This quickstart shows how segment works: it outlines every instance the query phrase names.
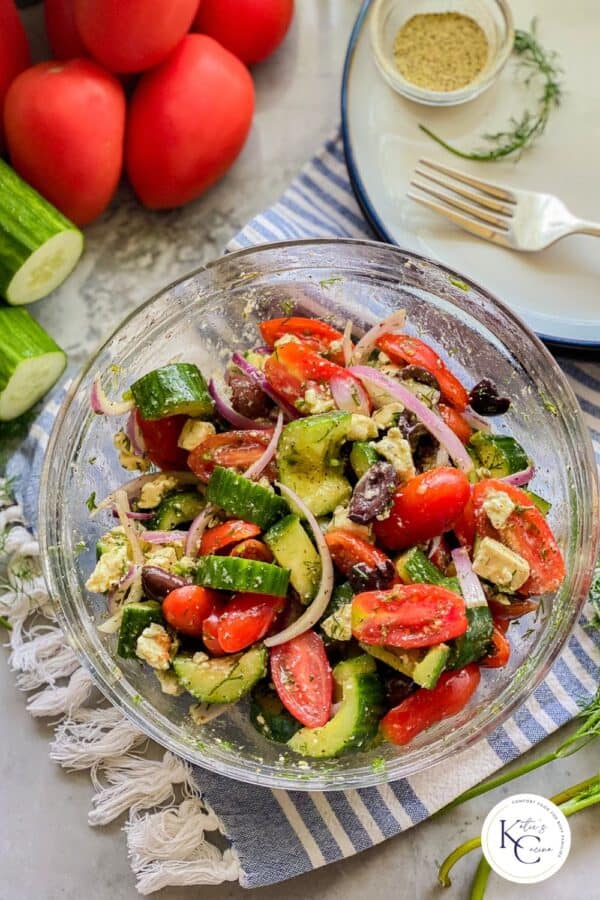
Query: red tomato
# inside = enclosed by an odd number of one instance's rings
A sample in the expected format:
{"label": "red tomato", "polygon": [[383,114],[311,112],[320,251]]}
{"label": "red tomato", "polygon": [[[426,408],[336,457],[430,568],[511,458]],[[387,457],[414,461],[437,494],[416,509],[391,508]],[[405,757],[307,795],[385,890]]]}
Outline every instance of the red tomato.
{"label": "red tomato", "polygon": [[[477,533],[482,536],[487,536],[497,539],[526,560],[530,568],[530,576],[518,592],[526,595],[541,594],[557,590],[563,582],[565,575],[565,564],[553,534],[543,515],[532,503],[531,499],[523,490],[497,479],[484,479],[473,487],[473,504]],[[507,519],[505,524],[499,531],[493,527],[483,506],[489,491],[498,491],[507,494],[516,507]]]}
{"label": "red tomato", "polygon": [[494,619],[497,622],[502,620],[508,622],[521,617],[537,610],[539,603],[528,600],[516,600],[507,604],[501,603],[491,597],[488,602]]}
{"label": "red tomato", "polygon": [[219,645],[227,653],[237,652],[251,645],[260,640],[266,635],[278,614],[284,609],[286,602],[284,597],[275,596],[252,593],[237,593],[227,605],[218,622],[217,637]]}
{"label": "red tomato", "polygon": [[56,59],[63,60],[84,57],[89,55],[79,33],[75,20],[75,0],[44,0],[44,10],[46,31],[53,55]]}
{"label": "red tomato", "polygon": [[382,720],[380,727],[384,738],[392,743],[399,745],[406,745],[419,733],[427,729],[440,720],[456,715],[467,703],[479,684],[480,678],[479,666],[471,664],[462,669],[443,673],[432,690],[421,688],[397,706],[390,710]]}
{"label": "red tomato", "polygon": [[260,529],[257,525],[241,520],[231,520],[205,531],[202,537],[200,547],[200,554],[205,555],[213,555],[228,548],[237,543],[246,539],[254,537],[260,533]]}
{"label": "red tomato", "polygon": [[189,454],[188,464],[192,471],[204,482],[208,482],[216,465],[244,470],[260,458],[272,437],[274,429],[248,430],[232,431],[220,434],[212,435],[200,444]]}
{"label": "red tomato", "polygon": [[468,444],[473,433],[473,430],[463,416],[455,408],[443,403],[439,403],[439,410],[442,418],[445,423],[456,435],[463,444]]}
{"label": "red tomato", "polygon": [[387,354],[395,364],[412,364],[420,366],[431,372],[437,380],[442,397],[451,405],[460,411],[464,411],[468,404],[468,393],[460,382],[447,367],[437,353],[425,343],[417,338],[404,334],[384,334],[376,341],[376,345]]}
{"label": "red tomato", "polygon": [[198,6],[198,0],[153,0],[150,7],[147,0],[74,0],[76,25],[83,42],[93,56],[109,70],[118,73],[139,72],[157,65],[163,61],[189,30]]}
{"label": "red tomato", "polygon": [[335,362],[340,365],[344,365],[344,358],[341,347],[331,352],[331,344],[343,340],[343,335],[333,327],[319,320],[301,317],[287,317],[269,320],[261,323],[259,327],[262,336],[266,344],[270,347],[274,347],[276,341],[288,334],[294,335],[302,340],[303,344],[315,352],[327,355]]}
{"label": "red tomato", "polygon": [[268,57],[281,43],[290,25],[294,9],[294,0],[203,0],[194,22],[194,29],[209,35],[247,64],[257,63]]}
{"label": "red tomato", "polygon": [[387,587],[392,581],[396,573],[395,567],[387,555],[377,548],[352,532],[341,529],[334,529],[325,533],[325,539],[335,566],[352,584],[355,589],[363,590]]}
{"label": "red tomato", "polygon": [[148,456],[155,465],[162,469],[171,470],[185,470],[187,466],[188,453],[177,446],[177,442],[182,429],[187,419],[185,415],[174,415],[155,420],[144,420],[136,408],[135,414],[136,420],[142,434]]}
{"label": "red tomato", "polygon": [[204,620],[214,612],[218,599],[218,594],[211,589],[194,585],[186,585],[175,589],[166,596],[162,603],[162,613],[167,623],[177,631],[188,636],[198,638],[202,637]]}
{"label": "red tomato", "polygon": [[225,655],[225,651],[221,646],[218,640],[218,628],[220,616],[225,611],[225,603],[219,599],[216,605],[214,611],[208,616],[204,620],[202,624],[202,639],[205,647],[212,656],[217,657]]}
{"label": "red tomato", "polygon": [[374,521],[374,529],[378,540],[386,547],[393,550],[406,548],[428,540],[450,529],[461,514],[470,496],[470,485],[466,475],[462,471],[449,467],[440,467],[425,472],[412,478],[398,488],[394,496],[390,513],[386,519]]}
{"label": "red tomato", "polygon": [[273,555],[269,547],[262,542],[254,539],[248,539],[242,541],[238,544],[230,551],[229,555],[235,557],[239,557],[268,563],[273,561]]}
{"label": "red tomato", "polygon": [[126,161],[129,178],[142,203],[153,209],[172,208],[185,204],[201,194],[229,169],[242,149],[250,128],[254,107],[254,88],[250,74],[240,61],[208,36],[192,34],[185,37],[165,62],[142,77],[131,98],[126,143]]}
{"label": "red tomato", "polygon": [[313,631],[308,631],[285,643],[271,649],[270,656],[271,676],[280,700],[289,712],[306,727],[314,728],[325,725],[331,717],[332,697],[332,680],[331,671],[322,638]]}
{"label": "red tomato", "polygon": [[510,644],[502,628],[496,622],[491,639],[492,647],[488,655],[478,661],[480,666],[494,668],[506,666],[510,656]]}
{"label": "red tomato", "polygon": [[12,164],[18,173],[69,218],[81,227],[100,215],[109,203],[118,183],[121,171],[125,112],[125,98],[120,82],[91,60],[76,59],[65,63],[45,62],[32,67],[18,76],[9,89],[5,103],[5,119],[6,137]]}
{"label": "red tomato", "polygon": [[9,87],[15,78],[19,74],[30,65],[30,51],[25,31],[13,0],[0,0],[0,155],[3,149],[3,114],[4,100]]}
{"label": "red tomato", "polygon": [[464,634],[468,625],[463,598],[446,588],[434,585],[416,584],[407,585],[399,584],[386,591],[373,591],[355,595],[352,602],[352,632],[355,638],[363,643],[408,648],[432,646]]}
{"label": "red tomato", "polygon": [[346,380],[359,397],[365,397],[368,404],[368,398],[361,383],[344,368],[314,352],[303,343],[289,342],[278,347],[265,362],[264,373],[274,390],[292,404],[303,397],[308,386],[324,387],[329,391],[329,382],[333,377]]}
{"label": "red tomato", "polygon": [[468,500],[461,513],[453,524],[452,528],[461,545],[466,547],[470,552],[474,544],[476,532],[475,518],[472,500],[472,495],[470,495]]}

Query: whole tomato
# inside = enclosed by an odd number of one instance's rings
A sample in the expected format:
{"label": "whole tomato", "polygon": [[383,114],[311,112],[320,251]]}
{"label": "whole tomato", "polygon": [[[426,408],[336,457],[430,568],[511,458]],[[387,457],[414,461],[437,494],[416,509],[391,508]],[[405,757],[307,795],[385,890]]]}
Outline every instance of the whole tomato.
{"label": "whole tomato", "polygon": [[55,59],[63,60],[89,56],[88,52],[79,34],[75,20],[74,0],[44,0],[44,9],[46,32]]}
{"label": "whole tomato", "polygon": [[125,98],[120,82],[91,60],[78,59],[66,62],[43,62],[25,71],[11,85],[5,100],[5,118],[6,138],[12,164],[17,172],[65,215],[78,225],[85,225],[101,214],[110,201],[119,180],[122,164],[125,117]]}
{"label": "whole tomato", "polygon": [[198,0],[141,0],[74,0],[76,26],[83,41],[91,54],[109,70],[120,73],[139,72],[155,66],[164,60],[190,28],[198,6]]}
{"label": "whole tomato", "polygon": [[194,24],[194,29],[214,38],[244,62],[250,64],[261,62],[274,52],[283,40],[289,28],[294,13],[294,0],[202,0]]}
{"label": "whole tomato", "polygon": [[30,63],[30,54],[26,34],[13,0],[0,0],[0,154],[3,149],[3,118],[2,113],[6,94],[10,85],[17,75],[25,69]]}
{"label": "whole tomato", "polygon": [[142,203],[152,209],[177,207],[194,199],[222,176],[230,167],[243,147],[250,128],[254,106],[254,88],[250,74],[241,62],[210,37],[191,33],[185,37],[164,63],[142,77],[131,99],[126,140],[126,165],[129,178]]}

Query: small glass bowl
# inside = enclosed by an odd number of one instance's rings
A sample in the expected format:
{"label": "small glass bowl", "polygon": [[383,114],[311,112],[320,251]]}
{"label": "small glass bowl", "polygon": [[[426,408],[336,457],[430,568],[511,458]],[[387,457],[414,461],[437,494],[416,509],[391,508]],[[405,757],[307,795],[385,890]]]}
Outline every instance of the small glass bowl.
{"label": "small glass bowl", "polygon": [[[514,42],[514,29],[512,13],[506,0],[374,0],[370,12],[370,38],[375,61],[380,73],[391,87],[406,98],[425,105],[438,106],[458,105],[473,99],[491,86],[510,56]],[[476,78],[463,87],[453,91],[437,91],[424,88],[405,79],[398,70],[394,61],[394,42],[399,29],[413,16],[419,14],[456,12],[469,17],[478,23],[487,37],[489,48],[486,64]]]}

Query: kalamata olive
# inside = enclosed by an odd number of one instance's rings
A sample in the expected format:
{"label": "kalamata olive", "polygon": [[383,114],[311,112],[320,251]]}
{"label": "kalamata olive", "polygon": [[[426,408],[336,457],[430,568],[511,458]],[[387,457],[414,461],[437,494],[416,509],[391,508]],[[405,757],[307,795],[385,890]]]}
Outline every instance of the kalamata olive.
{"label": "kalamata olive", "polygon": [[414,364],[410,364],[405,366],[400,370],[399,375],[402,380],[412,380],[429,386],[439,391],[439,384],[433,373],[423,367]]}
{"label": "kalamata olive", "polygon": [[142,588],[144,593],[149,599],[161,602],[172,590],[186,585],[190,583],[188,579],[172,574],[157,566],[144,566],[142,569]]}
{"label": "kalamata olive", "polygon": [[396,570],[391,560],[387,559],[374,566],[368,566],[364,563],[356,563],[348,574],[348,580],[354,592],[358,593],[375,590],[382,590],[390,587],[396,575]]}
{"label": "kalamata olive", "polygon": [[473,387],[469,395],[469,402],[472,409],[477,413],[484,416],[493,416],[503,414],[508,411],[511,402],[509,398],[499,396],[497,388],[491,380],[484,378]]}
{"label": "kalamata olive", "polygon": [[409,696],[417,690],[417,685],[408,677],[398,672],[385,679],[384,686],[386,703],[391,709],[404,701]]}
{"label": "kalamata olive", "polygon": [[348,515],[352,521],[362,524],[368,524],[384,511],[390,503],[397,484],[397,475],[393,466],[388,462],[380,461],[371,466],[360,479],[356,485],[350,502]]}
{"label": "kalamata olive", "polygon": [[266,417],[272,405],[259,386],[252,381],[243,373],[236,369],[229,369],[226,373],[226,380],[231,390],[231,403],[235,410],[242,415],[252,418]]}
{"label": "kalamata olive", "polygon": [[398,416],[397,426],[406,440],[408,440],[412,451],[414,453],[420,440],[429,434],[425,427],[412,412],[406,410]]}

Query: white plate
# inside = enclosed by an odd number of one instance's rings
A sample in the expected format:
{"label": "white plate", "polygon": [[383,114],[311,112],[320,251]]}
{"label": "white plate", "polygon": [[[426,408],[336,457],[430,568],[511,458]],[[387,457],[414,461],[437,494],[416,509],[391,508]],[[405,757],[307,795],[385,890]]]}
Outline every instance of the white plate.
{"label": "white plate", "polygon": [[417,129],[420,122],[466,150],[482,146],[481,134],[499,131],[513,115],[533,106],[537,95],[522,86],[512,58],[496,82],[484,95],[462,106],[443,109],[417,105],[397,95],[378,74],[371,52],[368,23],[370,0],[360,11],[348,48],[342,90],[342,112],[345,149],[352,183],[363,210],[382,239],[433,258],[476,280],[513,307],[542,338],[564,345],[600,347],[600,239],[574,235],[537,254],[516,253],[481,241],[405,197],[418,158],[423,155],[512,187],[547,191],[557,194],[576,215],[600,222],[600,87],[599,68],[600,4],[595,0],[521,0],[515,9],[516,27],[527,28],[536,16],[541,45],[559,51],[564,71],[564,98],[560,107],[552,112],[546,133],[518,159],[484,164],[467,161],[448,153]]}

